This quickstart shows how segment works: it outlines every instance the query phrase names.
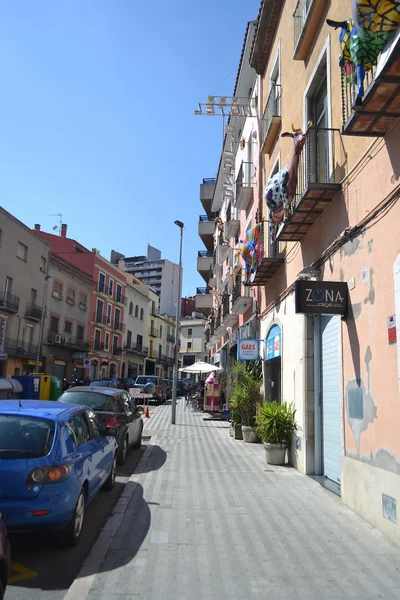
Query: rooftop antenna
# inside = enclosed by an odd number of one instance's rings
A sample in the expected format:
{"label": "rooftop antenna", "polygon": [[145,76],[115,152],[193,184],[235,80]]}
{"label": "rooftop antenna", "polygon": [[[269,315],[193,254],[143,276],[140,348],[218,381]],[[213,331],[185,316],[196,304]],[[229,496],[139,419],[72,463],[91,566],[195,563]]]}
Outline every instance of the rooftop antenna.
{"label": "rooftop antenna", "polygon": [[61,235],[62,225],[62,215],[61,213],[58,213],[54,214],[50,214],[50,216],[58,216],[59,218],[59,225],[56,225],[52,227],[53,231],[57,231],[58,230],[59,235]]}

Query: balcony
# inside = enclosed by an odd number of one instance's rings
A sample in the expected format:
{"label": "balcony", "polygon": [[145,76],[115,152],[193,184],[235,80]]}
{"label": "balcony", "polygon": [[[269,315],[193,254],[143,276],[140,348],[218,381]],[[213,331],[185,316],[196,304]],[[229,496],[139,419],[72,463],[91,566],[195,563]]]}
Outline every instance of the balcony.
{"label": "balcony", "polygon": [[159,316],[159,312],[158,307],[152,306],[151,310],[151,314],[152,316],[157,317]]}
{"label": "balcony", "polygon": [[157,355],[157,362],[160,363],[166,364],[168,363],[168,359],[167,355],[158,353],[160,354]]}
{"label": "balcony", "polygon": [[122,321],[118,320],[114,320],[112,324],[112,329],[120,332],[124,332],[125,330],[125,325]]}
{"label": "balcony", "polygon": [[105,344],[102,342],[95,340],[93,344],[93,350],[96,352],[103,352],[105,349]]}
{"label": "balcony", "polygon": [[94,313],[93,314],[93,320],[96,324],[101,325],[111,325],[111,321],[110,320],[105,313],[96,312]]}
{"label": "balcony", "polygon": [[213,250],[204,250],[198,251],[197,264],[197,270],[204,280],[208,283],[208,274],[213,262]]}
{"label": "balcony", "polygon": [[70,335],[66,333],[61,333],[49,331],[47,339],[47,345],[53,345],[60,346],[73,349],[86,350],[90,349],[90,344],[82,338],[77,338]]}
{"label": "balcony", "polygon": [[[354,108],[357,91],[357,84],[354,68],[352,72],[342,73],[342,92],[343,134],[357,136],[385,136],[400,117],[400,27],[397,34],[391,41],[386,52],[380,55],[376,68],[371,69],[366,75],[364,81],[364,95],[362,105]],[[350,79],[350,84],[346,84]]]}
{"label": "balcony", "polygon": [[206,213],[210,213],[216,182],[216,178],[204,178],[200,186],[200,200]]}
{"label": "balcony", "polygon": [[213,246],[213,236],[215,232],[216,226],[215,222],[213,217],[210,217],[206,215],[200,215],[198,225],[198,234],[205,246],[208,250],[212,250]]}
{"label": "balcony", "polygon": [[127,300],[126,296],[121,293],[123,292],[116,291],[115,296],[115,302],[122,304],[126,306],[127,302]]}
{"label": "balcony", "polygon": [[155,327],[150,327],[149,330],[149,336],[156,338],[158,338],[159,334],[159,333],[158,329],[154,328]]}
{"label": "balcony", "polygon": [[137,354],[141,356],[147,356],[148,354],[148,348],[140,344],[135,343],[133,342],[129,342],[131,343],[126,343],[123,347],[123,352],[129,354]]}
{"label": "balcony", "polygon": [[18,312],[20,298],[12,294],[7,291],[2,291],[0,294],[0,309],[13,313]]}
{"label": "balcony", "polygon": [[167,357],[167,363],[169,366],[173,366],[174,364],[174,358],[172,357]]}
{"label": "balcony", "polygon": [[289,216],[286,222],[279,225],[276,232],[276,241],[301,241],[315,223],[329,207],[337,194],[342,190],[340,182],[344,175],[343,163],[345,159],[339,130],[324,128],[310,128],[305,146],[299,160],[297,188],[295,197],[289,209]]}
{"label": "balcony", "polygon": [[272,150],[279,131],[281,127],[281,86],[274,83],[271,88],[262,118],[262,141],[261,152],[264,154],[270,154]]}
{"label": "balcony", "polygon": [[167,342],[171,343],[175,343],[175,336],[171,334],[167,334]]}
{"label": "balcony", "polygon": [[10,338],[5,338],[4,348],[4,352],[11,356],[18,357],[22,357],[28,359],[35,359],[37,355],[38,347],[37,345],[20,340],[18,341],[14,339]]}
{"label": "balcony", "polygon": [[154,349],[150,349],[148,353],[148,358],[153,359],[151,360],[156,360],[157,356],[157,352]]}
{"label": "balcony", "polygon": [[112,351],[112,355],[117,356],[122,354],[122,352],[123,348],[119,346],[113,346]]}
{"label": "balcony", "polygon": [[315,34],[327,8],[326,0],[298,0],[293,16],[294,20],[294,51],[293,60],[306,60],[310,52]]}
{"label": "balcony", "polygon": [[[258,267],[253,282],[249,285],[254,286],[265,286],[276,273],[284,262],[284,259],[276,256],[277,252],[277,245],[270,243],[269,234],[269,227],[267,222],[263,222],[261,229],[262,253],[262,262]],[[242,294],[247,287],[242,284],[244,288],[244,290],[237,290],[237,294]],[[239,300],[235,300],[235,308],[238,301]],[[244,302],[238,304],[239,307]]]}
{"label": "balcony", "polygon": [[232,313],[231,306],[231,299],[229,294],[225,294],[222,301],[222,325],[226,327],[226,328],[230,328],[234,326],[239,320],[239,315]]}
{"label": "balcony", "polygon": [[96,289],[97,292],[108,296],[110,296],[113,294],[110,294],[110,288],[105,283],[99,282],[98,283]]}
{"label": "balcony", "polygon": [[226,242],[221,231],[218,236],[216,241],[215,256],[215,261],[217,265],[222,266],[227,256],[230,247],[228,242]]}
{"label": "balcony", "polygon": [[231,204],[229,204],[227,211],[225,226],[225,235],[227,239],[234,237],[238,234],[240,226],[240,220],[237,218],[236,209],[232,209]]}
{"label": "balcony", "polygon": [[198,287],[196,290],[196,296],[195,303],[196,309],[202,312],[206,317],[210,314],[212,307],[212,301],[213,299],[209,287]]}
{"label": "balcony", "polygon": [[241,280],[240,276],[238,276],[233,286],[232,297],[232,313],[236,315],[242,314],[246,312],[253,303],[249,287],[244,285]]}
{"label": "balcony", "polygon": [[27,303],[25,311],[25,318],[34,321],[39,322],[41,321],[42,313],[42,308],[34,303]]}
{"label": "balcony", "polygon": [[253,188],[256,178],[256,172],[255,165],[251,162],[242,162],[236,179],[236,194],[235,207],[239,210],[247,210],[249,204],[253,199]]}

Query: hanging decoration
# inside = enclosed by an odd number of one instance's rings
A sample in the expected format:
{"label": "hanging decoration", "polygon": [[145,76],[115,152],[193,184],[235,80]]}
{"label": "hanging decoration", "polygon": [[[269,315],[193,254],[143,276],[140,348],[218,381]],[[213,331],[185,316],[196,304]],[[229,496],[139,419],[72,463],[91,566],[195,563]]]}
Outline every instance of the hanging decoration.
{"label": "hanging decoration", "polygon": [[253,282],[259,265],[262,261],[261,225],[262,224],[256,224],[246,232],[246,236],[241,249],[241,255],[245,264],[245,276],[244,285],[248,285]]}

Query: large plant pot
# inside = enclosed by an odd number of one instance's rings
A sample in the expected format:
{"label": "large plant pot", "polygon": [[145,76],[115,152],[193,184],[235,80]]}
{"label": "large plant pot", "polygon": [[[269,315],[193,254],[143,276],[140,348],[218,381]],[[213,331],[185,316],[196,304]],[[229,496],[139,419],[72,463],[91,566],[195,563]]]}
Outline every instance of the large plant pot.
{"label": "large plant pot", "polygon": [[233,435],[234,439],[238,440],[242,440],[243,438],[242,432],[242,428],[240,424],[235,424],[234,426],[234,430]]}
{"label": "large plant pot", "polygon": [[243,440],[248,443],[256,443],[258,438],[257,436],[256,429],[255,427],[248,426],[242,425],[241,429],[242,429]]}
{"label": "large plant pot", "polygon": [[283,444],[276,444],[264,443],[265,452],[266,456],[266,463],[273,465],[281,465],[285,464],[285,460],[287,448],[287,446]]}

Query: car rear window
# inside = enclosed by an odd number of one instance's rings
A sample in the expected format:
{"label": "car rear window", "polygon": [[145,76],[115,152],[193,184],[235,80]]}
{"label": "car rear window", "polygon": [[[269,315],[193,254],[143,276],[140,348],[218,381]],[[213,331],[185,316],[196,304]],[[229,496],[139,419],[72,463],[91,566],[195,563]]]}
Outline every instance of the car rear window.
{"label": "car rear window", "polygon": [[136,384],[145,385],[148,383],[153,383],[157,384],[157,377],[155,376],[139,376],[136,381]]}
{"label": "car rear window", "polygon": [[0,459],[31,458],[45,456],[49,453],[53,441],[55,429],[55,425],[53,421],[46,419],[16,415],[0,415]]}
{"label": "car rear window", "polygon": [[112,385],[112,381],[110,380],[104,380],[102,381],[94,381],[90,384],[91,386],[104,387],[109,387]]}
{"label": "car rear window", "polygon": [[89,407],[95,410],[113,410],[113,398],[105,394],[95,392],[89,391],[64,392],[58,399],[58,401]]}

